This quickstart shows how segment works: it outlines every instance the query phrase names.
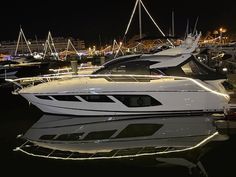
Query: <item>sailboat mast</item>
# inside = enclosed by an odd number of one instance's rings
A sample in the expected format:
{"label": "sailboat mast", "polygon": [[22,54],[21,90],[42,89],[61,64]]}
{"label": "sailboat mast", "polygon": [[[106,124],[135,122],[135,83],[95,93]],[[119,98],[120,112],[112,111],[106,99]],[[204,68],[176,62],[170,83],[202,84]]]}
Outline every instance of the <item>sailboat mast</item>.
{"label": "sailboat mast", "polygon": [[172,11],[172,35],[174,38],[175,34],[175,20],[174,11]]}
{"label": "sailboat mast", "polygon": [[15,55],[16,56],[18,51],[19,45],[21,38],[21,29],[20,27],[20,32],[19,33],[17,42],[16,46]]}
{"label": "sailboat mast", "polygon": [[139,1],[139,28],[140,36],[140,40],[142,37],[142,5],[140,0]]}

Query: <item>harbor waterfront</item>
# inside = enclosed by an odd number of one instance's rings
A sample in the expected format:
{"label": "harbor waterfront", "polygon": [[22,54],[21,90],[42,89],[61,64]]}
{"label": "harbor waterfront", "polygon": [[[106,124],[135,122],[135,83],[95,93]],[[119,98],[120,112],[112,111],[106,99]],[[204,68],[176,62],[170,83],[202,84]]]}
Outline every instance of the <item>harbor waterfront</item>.
{"label": "harbor waterfront", "polygon": [[[201,33],[189,34],[179,46],[148,54],[132,54],[115,58],[98,67],[78,66],[78,61],[71,60],[71,71],[64,72],[54,71],[50,74],[11,79],[5,74],[6,79],[1,82],[1,95],[4,101],[2,108],[2,115],[8,119],[3,119],[3,152],[7,152],[4,157],[6,161],[19,167],[19,160],[32,165],[32,161],[40,166],[53,163],[58,166],[69,165],[70,173],[75,172],[70,167],[82,168],[81,173],[88,174],[94,168],[99,171],[103,169],[121,169],[126,170],[128,174],[141,174],[146,175],[151,172],[163,176],[171,176],[177,173],[182,176],[199,176],[203,177],[221,175],[223,165],[215,175],[216,170],[211,170],[214,161],[225,152],[229,153],[228,145],[234,144],[235,134],[235,74],[228,74],[205,65],[198,57],[198,49]],[[60,174],[66,172],[61,168]],[[229,156],[234,156],[233,151]],[[16,65],[22,67],[22,63]]]}
{"label": "harbor waterfront", "polygon": [[[92,176],[96,175],[107,176],[111,176],[111,171],[117,171],[112,176],[120,176],[125,174],[135,176],[153,176],[153,174],[160,176],[171,176],[175,175],[180,176],[189,176],[188,168],[176,165],[172,166],[157,165],[155,159],[145,158],[122,160],[116,159],[99,161],[101,160],[89,161],[80,161],[64,160],[46,159],[37,157],[29,156],[19,152],[15,152],[14,149],[18,146],[20,140],[16,138],[20,134],[24,133],[36,122],[43,116],[42,112],[19,96],[11,95],[12,88],[0,87],[0,95],[4,103],[5,104],[1,104],[1,133],[0,138],[2,142],[1,149],[1,160],[3,165],[2,172],[12,175],[17,171],[18,175],[31,176],[32,174],[24,170],[27,166],[31,168],[32,171],[37,171],[39,168],[44,170],[40,170],[36,173],[43,176],[60,175],[74,175],[78,173],[83,176]],[[230,177],[234,177],[234,163],[231,162],[236,156],[235,150],[236,146],[236,136],[232,134],[228,140],[212,142],[207,145],[206,152],[202,152],[203,154],[201,161],[207,171],[209,177],[220,177],[225,176]],[[199,151],[204,151],[204,149],[200,149]]]}
{"label": "harbor waterfront", "polygon": [[2,176],[40,176],[44,177],[71,176],[86,177],[90,176],[115,177],[128,176],[157,177],[235,177],[236,139],[236,28],[234,22],[236,17],[235,8],[228,2],[221,3],[199,0],[193,4],[183,1],[166,1],[142,0],[96,1],[81,1],[79,6],[69,0],[65,3],[49,1],[45,4],[37,2],[32,3],[22,0],[13,3],[7,0],[1,9],[0,58],[0,112],[1,168]]}

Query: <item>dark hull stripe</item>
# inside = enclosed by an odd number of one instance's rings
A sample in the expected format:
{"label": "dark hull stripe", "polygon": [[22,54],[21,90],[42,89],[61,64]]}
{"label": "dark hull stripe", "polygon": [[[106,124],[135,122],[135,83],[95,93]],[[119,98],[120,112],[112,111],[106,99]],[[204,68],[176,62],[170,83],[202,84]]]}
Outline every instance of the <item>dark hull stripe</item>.
{"label": "dark hull stripe", "polygon": [[[198,137],[205,138],[210,135],[204,135],[197,135],[187,136],[177,137],[155,138],[138,139],[130,138],[123,138],[127,140],[123,140],[119,139],[115,140],[114,139],[107,141],[102,141],[100,142],[104,144],[111,143],[125,143],[137,141],[143,141],[160,140],[172,140],[173,142],[173,139],[184,139],[186,143],[186,138],[196,138]],[[36,142],[50,144],[65,144],[65,142],[67,146],[68,144],[72,145],[75,145],[79,143],[81,144],[90,143],[95,144],[95,141],[97,140],[91,141],[73,141],[61,141],[61,142],[53,140],[47,141],[43,141],[37,140],[39,141],[28,139],[26,139],[32,142]]]}
{"label": "dark hull stripe", "polygon": [[[123,120],[121,115],[121,119],[115,119],[107,121],[108,120],[97,121],[85,123],[70,124],[66,125],[62,125],[46,127],[42,127],[38,128],[34,127],[31,129],[48,129],[61,128],[70,127],[86,125],[96,124],[100,124],[116,122],[125,121],[130,121],[144,119],[146,120],[151,119],[158,118],[156,119],[167,118],[179,118],[183,116],[189,117],[190,115],[175,115],[170,116],[164,115],[165,116],[157,115],[149,115],[141,116],[133,115],[135,116],[130,116],[127,118],[126,118],[127,116],[122,116],[124,117]],[[82,117],[68,117],[70,118],[60,119],[55,121],[55,122],[60,121],[71,119],[77,119]],[[204,113],[200,115],[191,115],[191,118],[199,118],[197,117],[205,114],[206,115],[211,115],[211,113]],[[112,116],[110,116],[102,116],[108,118]],[[88,118],[90,117],[85,117]]]}

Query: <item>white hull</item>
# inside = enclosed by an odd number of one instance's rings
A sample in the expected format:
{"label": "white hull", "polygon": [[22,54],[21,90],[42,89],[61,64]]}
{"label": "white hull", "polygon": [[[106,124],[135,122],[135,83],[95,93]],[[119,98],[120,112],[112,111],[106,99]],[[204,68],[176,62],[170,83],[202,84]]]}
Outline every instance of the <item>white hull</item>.
{"label": "white hull", "polygon": [[[167,115],[173,114],[217,112],[223,111],[224,107],[228,102],[227,98],[221,95],[218,95],[202,88],[190,81],[186,80],[182,80],[178,81],[174,80],[166,80],[162,79],[149,82],[108,82],[107,80],[100,78],[96,79],[82,78],[76,78],[64,82],[62,86],[59,81],[54,81],[46,84],[42,84],[29,88],[22,89],[19,93],[30,102],[46,113],[61,114],[65,115],[88,116],[127,115],[154,114]],[[152,105],[141,105],[130,106],[116,97],[121,95],[124,96],[133,96],[142,97],[143,95],[149,99],[153,99],[155,103]],[[85,96],[101,96],[106,97],[109,101],[84,100]],[[54,97],[59,96],[68,96],[73,100],[59,100]],[[138,101],[133,98],[129,100],[130,104]],[[46,97],[48,98],[41,98],[41,96]]]}

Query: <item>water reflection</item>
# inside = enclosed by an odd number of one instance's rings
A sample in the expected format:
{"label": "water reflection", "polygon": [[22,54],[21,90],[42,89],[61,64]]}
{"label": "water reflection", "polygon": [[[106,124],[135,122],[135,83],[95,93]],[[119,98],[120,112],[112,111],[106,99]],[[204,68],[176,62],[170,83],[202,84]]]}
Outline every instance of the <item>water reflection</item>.
{"label": "water reflection", "polygon": [[201,158],[210,150],[216,146],[218,142],[228,140],[227,134],[223,134],[218,128],[222,128],[223,124],[215,123],[215,119],[210,116],[196,116],[192,118],[186,117],[168,117],[162,118],[153,116],[119,117],[78,117],[66,116],[44,115],[24,134],[19,138],[24,142],[14,150],[33,156],[53,159],[86,161],[91,160],[106,160],[117,159],[121,160],[142,159],[142,158],[155,160],[156,165],[169,164],[183,166],[189,169],[190,174],[208,176],[201,162]]}

